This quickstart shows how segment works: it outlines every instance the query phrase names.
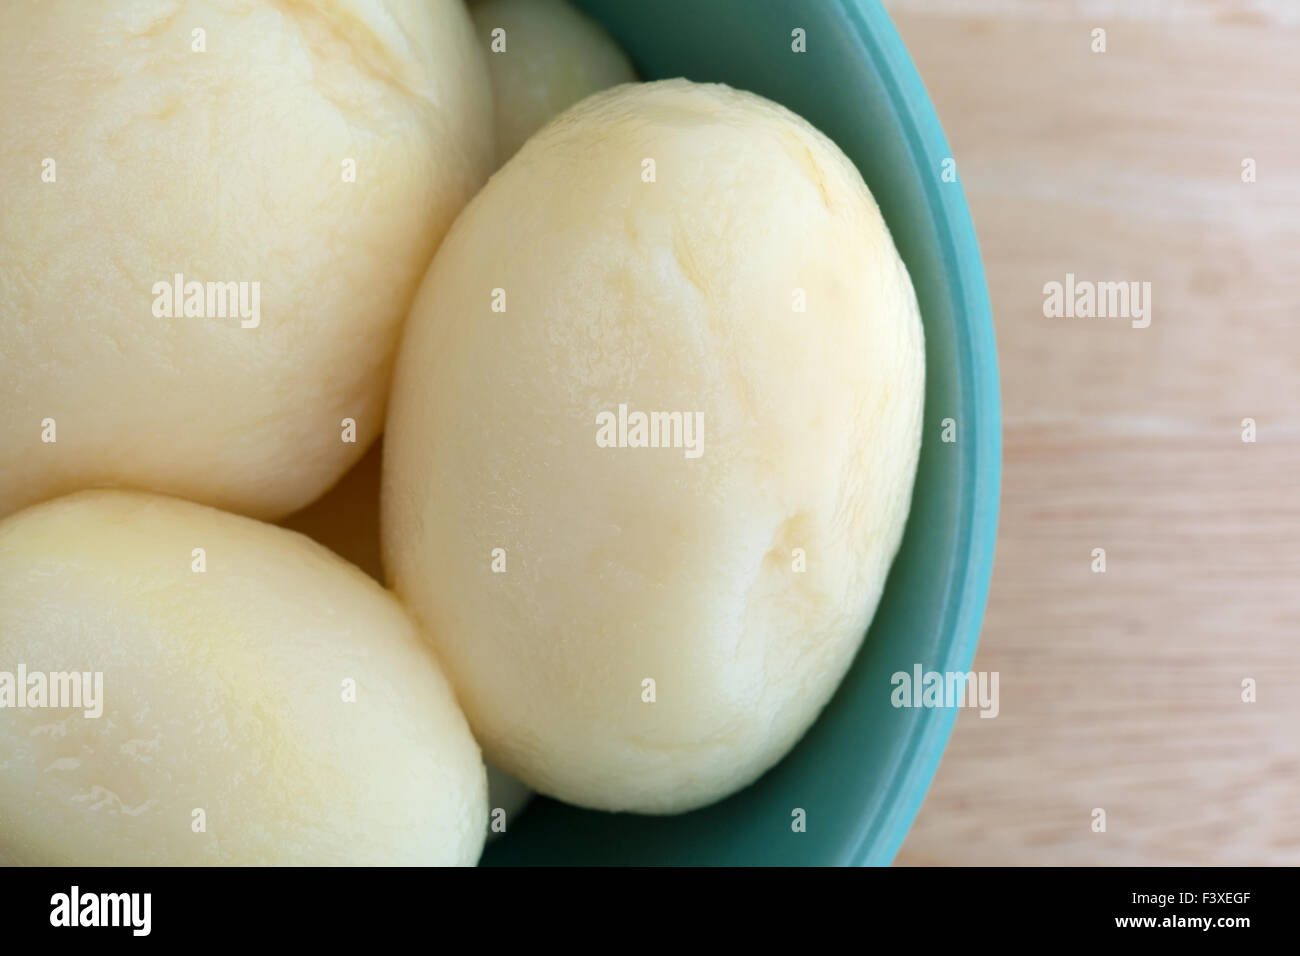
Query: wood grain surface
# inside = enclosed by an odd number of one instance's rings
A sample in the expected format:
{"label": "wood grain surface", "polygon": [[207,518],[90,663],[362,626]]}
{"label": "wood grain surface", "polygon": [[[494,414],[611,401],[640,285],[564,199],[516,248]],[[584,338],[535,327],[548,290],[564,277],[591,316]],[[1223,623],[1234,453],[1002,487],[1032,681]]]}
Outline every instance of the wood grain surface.
{"label": "wood grain surface", "polygon": [[[896,0],[887,4],[943,120],[980,238],[996,323],[1004,408],[1004,484],[995,571],[976,669],[1000,672],[1001,714],[990,720],[963,710],[926,802],[898,858],[898,864],[1300,864],[1300,3],[1190,1],[1145,3]],[[1139,330],[1125,319],[1045,318],[1044,285],[1069,273],[1081,280],[1151,282],[1151,325]],[[1094,547],[1106,549],[1106,573],[1092,571]],[[1106,53],[1091,51],[1094,28],[1106,30]],[[1093,832],[1093,808],[1106,810],[1106,832]],[[1257,682],[1256,703],[1241,700],[1246,677]],[[1245,418],[1256,422],[1256,442],[1242,441]],[[1255,160],[1256,182],[1242,182],[1245,159]]]}

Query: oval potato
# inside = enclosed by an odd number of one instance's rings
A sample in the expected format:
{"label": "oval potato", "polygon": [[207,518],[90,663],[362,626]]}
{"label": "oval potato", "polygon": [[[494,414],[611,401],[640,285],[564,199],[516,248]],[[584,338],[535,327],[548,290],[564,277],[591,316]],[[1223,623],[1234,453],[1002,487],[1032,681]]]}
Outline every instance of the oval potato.
{"label": "oval potato", "polygon": [[[121,491],[83,492],[28,509],[0,522],[0,804],[0,863],[48,865],[374,865],[473,864],[481,851],[487,821],[486,779],[478,748],[433,655],[396,599],[361,572],[302,535],[176,499]],[[15,688],[33,703],[34,686],[15,684],[20,666],[28,674],[100,674],[100,692],[88,681],[78,707],[51,707],[73,698],[48,696],[44,707],[14,705]]]}
{"label": "oval potato", "polygon": [[586,807],[659,813],[683,811],[717,800],[753,781],[792,747],[830,698],[862,640],[905,526],[920,443],[924,386],[923,334],[916,297],[885,223],[857,170],[833,143],[796,115],[753,94],[678,80],[618,87],[582,101],[533,137],[466,208],[435,258],[410,316],[398,360],[385,440],[382,515],[384,563],[391,584],[426,626],[489,760],[541,792]]}
{"label": "oval potato", "polygon": [[0,370],[0,515],[85,487],[120,486],[156,491],[273,521],[307,504],[338,479],[380,433],[398,331],[424,271],[450,222],[492,170],[491,92],[483,58],[461,0],[326,0],[318,3],[218,0],[49,0],[39,3],[0,3]]}

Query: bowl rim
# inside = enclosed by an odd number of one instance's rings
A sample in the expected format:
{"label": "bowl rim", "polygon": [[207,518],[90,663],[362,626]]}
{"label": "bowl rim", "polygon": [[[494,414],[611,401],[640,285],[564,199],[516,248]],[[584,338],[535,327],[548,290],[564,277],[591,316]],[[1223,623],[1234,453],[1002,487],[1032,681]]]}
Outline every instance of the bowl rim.
{"label": "bowl rim", "polygon": [[[960,496],[956,523],[961,532],[952,547],[954,575],[949,581],[944,603],[942,633],[949,636],[933,668],[941,671],[970,672],[982,625],[992,573],[999,510],[1002,457],[1000,388],[993,320],[977,238],[959,175],[956,181],[942,184],[931,178],[923,193],[942,259],[946,299],[955,304],[960,408],[969,421],[962,423],[962,441],[957,445]],[[857,42],[870,62],[880,64],[878,72],[918,170],[938,170],[952,155],[932,101],[890,16],[876,0],[837,0],[849,36]],[[840,861],[847,865],[888,865],[894,860],[922,804],[948,742],[958,712],[953,708],[932,708],[916,721],[887,780],[883,821],[864,819],[853,839],[844,848]]]}

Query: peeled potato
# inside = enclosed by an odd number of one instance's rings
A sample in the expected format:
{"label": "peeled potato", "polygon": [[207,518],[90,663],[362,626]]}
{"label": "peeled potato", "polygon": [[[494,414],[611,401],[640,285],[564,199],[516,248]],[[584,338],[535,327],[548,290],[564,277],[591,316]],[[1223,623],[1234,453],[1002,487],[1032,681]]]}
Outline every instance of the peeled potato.
{"label": "peeled potato", "polygon": [[[0,514],[86,486],[122,485],[159,491],[263,518],[279,518],[317,497],[359,458],[380,431],[398,331],[420,279],[448,225],[492,169],[491,96],[484,58],[461,0],[339,0],[289,4],[258,0],[119,0],[0,3],[0,372]],[[343,441],[347,418],[354,422],[357,442]]]}
{"label": "peeled potato", "polygon": [[505,163],[532,134],[558,113],[592,93],[637,79],[628,57],[601,26],[565,0],[481,0],[470,8],[480,42],[487,51],[493,95],[498,164]]}
{"label": "peeled potato", "polygon": [[85,492],[36,506],[0,522],[0,664],[29,673],[102,673],[101,715],[87,717],[84,709],[20,707],[10,698],[0,717],[0,863],[52,865],[337,864],[474,864],[481,850],[487,820],[486,779],[478,748],[438,664],[398,601],[359,571],[302,535],[179,500],[125,491]]}
{"label": "peeled potato", "polygon": [[[794,114],[755,95],[680,80],[619,88],[587,99],[533,137],[466,208],[436,256],[413,307],[398,360],[386,433],[382,525],[385,568],[395,589],[427,627],[488,759],[539,791],[585,807],[658,813],[684,811],[716,800],[752,782],[798,741],[834,691],[864,636],[904,529],[920,444],[924,374],[923,335],[915,293],[885,224],[857,170],[832,142]],[[654,443],[633,414],[677,413],[680,422],[659,418]]]}

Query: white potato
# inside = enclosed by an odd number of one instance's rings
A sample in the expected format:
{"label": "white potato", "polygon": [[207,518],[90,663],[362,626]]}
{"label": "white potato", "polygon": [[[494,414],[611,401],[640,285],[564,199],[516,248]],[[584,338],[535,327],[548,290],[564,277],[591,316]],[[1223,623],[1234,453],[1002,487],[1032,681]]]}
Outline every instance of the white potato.
{"label": "white potato", "polygon": [[[800,738],[834,691],[862,640],[905,526],[920,443],[924,373],[923,332],[912,286],[880,213],[856,169],[831,141],[789,111],[751,94],[678,80],[618,88],[586,99],[531,139],[467,207],[436,256],[412,310],[398,359],[386,433],[381,517],[385,568],[395,589],[427,627],[488,759],[542,793],[593,808],[666,813],[708,804],[754,781]],[[680,412],[680,430],[657,432],[660,447],[644,447],[633,414]],[[622,404],[630,428],[624,436],[606,427]]]}
{"label": "white potato", "polygon": [[0,522],[0,664],[15,692],[20,664],[29,675],[67,672],[102,673],[97,718],[80,709],[22,706],[4,696],[5,675],[0,676],[0,863],[49,865],[336,864],[474,864],[482,848],[487,815],[486,779],[477,744],[434,657],[397,601],[373,580],[302,535],[177,499],[126,491],[88,491],[35,506]]}
{"label": "white potato", "polygon": [[637,79],[628,57],[601,26],[565,0],[481,0],[470,8],[479,40],[487,52],[493,96],[498,165],[511,157],[524,142],[555,115],[592,93]]}
{"label": "white potato", "polygon": [[[120,485],[159,491],[259,517],[279,518],[313,500],[342,475],[380,432],[399,325],[445,229],[492,169],[491,92],[483,55],[461,0],[340,0],[289,4],[258,0],[46,0],[40,3],[0,3],[0,375],[0,517],[31,503],[88,486]],[[342,441],[345,417],[356,421],[356,443]]]}

